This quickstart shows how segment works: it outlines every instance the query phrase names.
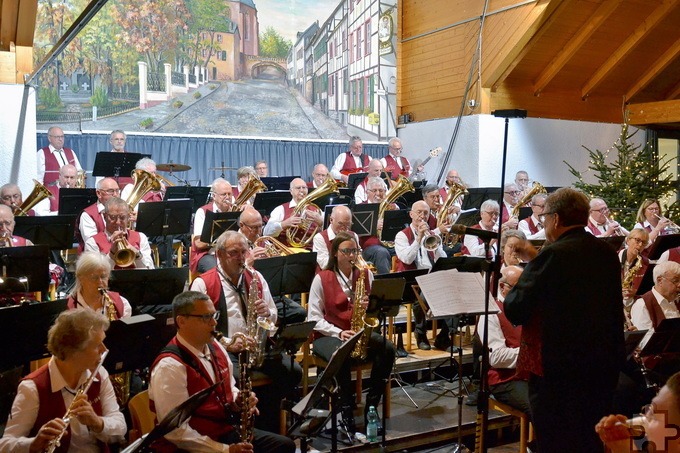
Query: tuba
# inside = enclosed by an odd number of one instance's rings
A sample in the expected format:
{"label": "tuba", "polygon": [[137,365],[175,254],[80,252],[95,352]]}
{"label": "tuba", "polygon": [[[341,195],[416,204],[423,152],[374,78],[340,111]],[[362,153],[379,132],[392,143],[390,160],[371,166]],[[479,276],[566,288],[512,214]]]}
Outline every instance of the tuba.
{"label": "tuba", "polygon": [[37,204],[46,198],[53,198],[52,193],[41,183],[34,179],[34,188],[28,196],[23,202],[17,209],[14,213],[14,216],[26,216],[31,209]]}
{"label": "tuba", "polygon": [[[391,210],[391,204],[395,202],[400,197],[407,192],[415,192],[415,189],[412,183],[402,175],[399,175],[397,181],[393,183],[393,187],[388,191],[384,200],[380,204],[378,214],[378,220],[383,220],[385,211]],[[381,241],[381,244],[386,247],[394,247],[394,242],[390,241]],[[380,238],[382,231],[377,232],[378,239]]]}
{"label": "tuba", "polygon": [[353,296],[353,308],[351,320],[351,331],[358,332],[363,328],[364,330],[362,335],[350,354],[352,358],[358,358],[364,361],[367,357],[367,347],[372,331],[379,326],[379,318],[372,316],[367,316],[366,310],[362,305],[362,301],[366,293],[366,276],[370,268],[359,254],[353,264],[356,266],[360,273],[357,280]]}
{"label": "tuba", "polygon": [[134,182],[134,186],[128,197],[125,201],[129,206],[131,210],[134,210],[139,202],[147,193],[152,191],[157,192],[162,189],[162,185],[160,179],[155,175],[147,171],[140,169],[134,169],[132,175]]}
{"label": "tuba", "polygon": [[265,249],[267,257],[289,256],[293,254],[304,252],[308,252],[308,250],[299,248],[292,248],[287,246],[277,239],[270,236],[261,236],[253,242],[253,247],[261,247]]}
{"label": "tuba", "polygon": [[292,215],[302,217],[298,226],[293,227],[286,229],[286,236],[289,243],[292,247],[306,248],[313,239],[314,235],[320,230],[320,227],[310,220],[305,214],[308,209],[313,209],[318,212],[321,209],[313,203],[314,200],[330,194],[338,192],[337,183],[329,176],[324,183],[302,199],[295,207]]}
{"label": "tuba", "polygon": [[[449,185],[446,199],[440,208],[437,215],[437,223],[440,224],[446,223],[449,217],[448,212],[449,209],[460,196],[469,194],[464,184],[454,183]],[[458,242],[459,234],[453,234],[449,232],[443,235],[441,239],[444,245],[452,247]]]}
{"label": "tuba", "polygon": [[531,190],[523,197],[519,201],[513,208],[512,213],[512,217],[518,217],[520,210],[520,208],[526,205],[530,202],[534,195],[541,193],[547,193],[546,189],[538,182],[534,180]]}
{"label": "tuba", "polygon": [[255,176],[251,174],[247,183],[236,199],[230,210],[232,212],[237,212],[241,210],[242,206],[246,204],[248,200],[260,192],[266,191],[267,187],[264,183]]}

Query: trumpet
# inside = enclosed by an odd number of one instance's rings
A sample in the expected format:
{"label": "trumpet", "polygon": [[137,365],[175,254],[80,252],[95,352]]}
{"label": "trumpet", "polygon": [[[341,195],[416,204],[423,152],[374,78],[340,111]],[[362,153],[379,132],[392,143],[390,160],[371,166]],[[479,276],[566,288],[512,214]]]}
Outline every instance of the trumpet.
{"label": "trumpet", "polygon": [[665,227],[665,231],[669,234],[676,234],[680,233],[680,226],[679,226],[671,220],[667,218],[660,216],[659,215],[655,213],[654,215],[659,219],[659,221],[667,220],[670,222],[668,226]]}
{"label": "trumpet", "polygon": [[125,235],[121,235],[115,242],[117,244],[117,251],[113,255],[113,259],[115,263],[118,267],[130,267],[135,261],[137,254],[135,250],[131,247]]}
{"label": "trumpet", "polygon": [[[615,231],[616,235],[625,235],[623,231],[619,224],[614,231]],[[605,215],[604,214],[605,222],[605,229],[608,229],[611,222],[611,220]]]}
{"label": "trumpet", "polygon": [[0,233],[0,248],[11,247],[13,247],[13,243],[11,234],[10,233],[6,231],[7,232]]}
{"label": "trumpet", "polygon": [[98,371],[102,365],[109,351],[107,350],[102,354],[99,362],[88,378],[80,387],[76,393],[63,418],[65,425],[63,429],[58,436],[53,439],[50,442],[46,451],[48,453],[53,453],[60,446],[60,442],[63,436],[66,432],[70,423],[71,413],[73,406],[80,395],[85,394],[89,389],[97,375]]}

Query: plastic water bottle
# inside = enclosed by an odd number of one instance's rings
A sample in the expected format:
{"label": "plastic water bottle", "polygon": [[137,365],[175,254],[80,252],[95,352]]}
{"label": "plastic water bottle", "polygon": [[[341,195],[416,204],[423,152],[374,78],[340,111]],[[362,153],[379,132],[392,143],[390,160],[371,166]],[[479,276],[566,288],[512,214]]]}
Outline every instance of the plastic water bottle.
{"label": "plastic water bottle", "polygon": [[367,420],[366,435],[368,442],[378,442],[378,434],[379,420],[377,412],[374,406],[370,406],[367,416]]}

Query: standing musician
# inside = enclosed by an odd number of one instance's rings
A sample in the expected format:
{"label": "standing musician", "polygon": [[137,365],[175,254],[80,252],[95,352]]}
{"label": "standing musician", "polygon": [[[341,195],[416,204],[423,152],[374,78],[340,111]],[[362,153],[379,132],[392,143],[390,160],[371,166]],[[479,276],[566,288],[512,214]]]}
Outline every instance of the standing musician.
{"label": "standing musician", "polygon": [[[52,355],[48,363],[29,375],[20,382],[0,445],[0,452],[39,452],[47,450],[53,440],[61,435],[59,451],[78,453],[108,451],[107,444],[122,443],[127,429],[124,417],[120,410],[106,369],[99,365],[102,355],[107,349],[103,342],[110,322],[101,314],[88,309],[62,311],[48,332],[47,347]],[[86,392],[78,392],[88,381],[92,382]],[[96,377],[91,378],[91,373],[98,367]]]}
{"label": "standing musician", "polygon": [[307,183],[308,188],[316,188],[320,186],[325,182],[328,177],[329,171],[327,167],[323,164],[316,164],[313,169],[312,174],[312,181]]}
{"label": "standing musician", "polygon": [[649,235],[645,229],[635,228],[630,233],[625,241],[626,247],[619,252],[619,259],[621,263],[622,281],[622,289],[624,308],[629,315],[636,294],[649,265],[649,259],[641,254],[649,241]]}
{"label": "standing musician", "polygon": [[522,192],[520,198],[522,198],[531,191],[531,187],[529,184],[530,179],[528,174],[525,170],[517,171],[514,182],[518,189]]}
{"label": "standing musician", "polygon": [[282,436],[253,429],[253,440],[240,439],[238,425],[233,424],[233,416],[244,410],[258,416],[258,399],[251,390],[247,402],[241,400],[235,380],[232,362],[223,346],[212,337],[220,315],[207,295],[198,292],[188,291],[175,296],[172,305],[177,334],[161,352],[152,366],[149,387],[150,406],[155,410],[158,419],[163,419],[170,411],[196,393],[215,383],[219,383],[215,390],[193,413],[189,420],[154,443],[152,451],[169,452],[179,451],[240,453],[259,452],[292,453],[296,450],[293,441]]}
{"label": "standing musician", "polygon": [[[10,207],[13,213],[14,213],[20,208],[23,203],[23,196],[19,186],[13,183],[8,183],[0,186],[0,204]],[[49,199],[44,199],[37,204],[36,207],[40,205],[46,205],[45,209],[49,209]],[[30,209],[27,214],[29,216],[35,216],[35,209]]]}
{"label": "standing musician", "polygon": [[347,183],[349,174],[365,171],[371,159],[371,157],[363,153],[363,146],[361,138],[357,136],[352,136],[349,141],[349,147],[348,151],[341,154],[337,157],[331,169],[331,176],[335,179]]}
{"label": "standing musician", "polygon": [[[327,361],[340,344],[350,338],[359,330],[352,325],[353,311],[357,309],[356,304],[360,304],[366,309],[373,279],[372,273],[366,268],[357,268],[358,245],[353,235],[348,232],[339,232],[332,242],[330,256],[327,267],[314,277],[310,291],[309,304],[309,320],[316,322],[315,328],[314,353]],[[369,387],[364,410],[364,422],[370,406],[378,406],[384,394],[385,383],[391,374],[395,358],[395,347],[389,340],[384,340],[378,332],[372,330],[367,342],[367,358],[372,364]],[[352,433],[356,432],[353,411],[353,402],[350,369],[351,361],[347,360],[336,376],[340,390],[340,402],[343,421],[348,431]],[[357,284],[360,279],[363,283],[363,289]]]}
{"label": "standing musician", "polygon": [[116,182],[113,178],[104,178],[97,183],[96,196],[97,194],[97,202],[84,209],[77,221],[76,228],[79,235],[79,250],[81,253],[84,248],[84,243],[92,236],[105,230],[105,223],[104,214],[105,204],[111,197],[120,197],[120,191]]}
{"label": "standing musician", "polygon": [[61,167],[67,164],[73,165],[77,171],[83,170],[77,156],[72,149],[64,147],[64,141],[65,137],[62,129],[56,126],[53,126],[48,129],[47,136],[49,145],[38,150],[37,153],[37,180],[47,187],[59,178],[59,171]]}
{"label": "standing musician", "polygon": [[0,247],[30,246],[34,244],[28,239],[18,236],[13,235],[13,230],[15,226],[15,219],[11,209],[5,205],[0,205]]}
{"label": "standing musician", "polygon": [[[442,202],[446,200],[448,196],[450,186],[454,184],[465,185],[459,175],[458,171],[452,168],[447,174],[445,181],[445,185],[439,189],[439,191]],[[460,195],[454,202],[452,205],[454,208],[452,213],[457,214],[460,212],[463,203],[464,195]]]}
{"label": "standing musician", "polygon": [[[303,216],[299,216],[293,215],[294,207],[308,195],[308,188],[304,180],[297,178],[291,181],[290,186],[290,192],[292,196],[292,200],[288,203],[277,206],[272,212],[268,221],[264,229],[264,235],[275,237],[285,245],[289,245],[286,234],[286,229],[299,226],[303,220]],[[307,209],[304,213],[305,217],[311,222],[316,224],[320,230],[323,224],[323,218],[321,213],[314,209]]]}
{"label": "standing musician", "polygon": [[233,204],[232,188],[231,184],[222,178],[216,178],[211,185],[211,193],[212,202],[200,207],[196,212],[194,218],[190,263],[189,265],[191,272],[197,272],[202,273],[215,267],[216,261],[213,250],[210,244],[200,241],[200,237],[204,226],[207,211],[214,212],[229,212]]}
{"label": "standing musician", "polygon": [[35,207],[36,216],[49,216],[58,214],[59,206],[59,194],[61,188],[71,188],[76,186],[77,172],[76,167],[70,164],[66,164],[59,169],[59,175],[58,180],[51,185],[46,187],[53,196],[49,199],[49,203],[38,203]]}
{"label": "standing musician", "polygon": [[617,222],[608,218],[610,211],[605,201],[599,198],[593,198],[590,202],[590,216],[585,230],[590,232],[597,237],[624,236],[628,235],[628,231]]}
{"label": "standing musician", "polygon": [[317,257],[318,271],[325,268],[330,258],[331,243],[338,233],[343,232],[347,232],[354,237],[355,241],[359,242],[358,236],[351,231],[352,223],[352,214],[349,208],[344,205],[337,205],[332,209],[329,221],[329,225],[327,229],[316,234],[313,239],[313,246],[312,251],[317,253]]}
{"label": "standing musician", "polygon": [[[494,200],[489,199],[483,202],[480,208],[480,222],[470,228],[497,232],[497,222],[500,212],[498,203]],[[485,257],[486,250],[484,242],[481,238],[471,235],[466,235],[463,239],[463,254],[472,256]],[[495,257],[497,239],[492,239],[489,244],[489,250],[490,258]]]}
{"label": "standing musician", "polygon": [[[248,310],[254,309],[259,317],[265,318],[273,326],[277,320],[277,309],[270,292],[268,284],[262,275],[257,271],[244,268],[249,253],[248,240],[240,233],[228,230],[219,236],[216,245],[217,266],[196,278],[191,286],[191,290],[206,294],[210,297],[220,315],[216,328],[226,337],[231,338],[236,332],[247,333],[246,321]],[[284,354],[267,356],[258,371],[273,378],[274,383],[260,388],[262,399],[261,407],[263,415],[256,420],[258,427],[273,432],[278,430],[279,410],[281,400],[293,392],[302,377],[301,367],[295,361],[291,367],[290,358]],[[227,349],[233,362],[238,363],[237,353],[243,350],[244,344],[241,338],[237,338]],[[252,294],[252,287],[256,282],[258,295]],[[266,343],[257,347],[266,347]]]}
{"label": "standing musician", "polygon": [[[411,224],[396,235],[395,240],[395,250],[397,258],[397,272],[416,269],[431,269],[439,258],[446,256],[441,244],[441,238],[437,247],[426,247],[427,238],[439,238],[438,234],[430,229],[427,219],[430,214],[430,208],[425,201],[420,200],[415,202],[412,206],[409,214],[412,220]],[[428,351],[431,347],[426,335],[427,320],[420,304],[413,304],[413,312],[415,316],[415,322],[416,340],[419,348]],[[450,317],[442,325],[440,332],[437,336],[435,343],[436,348],[446,350],[451,346],[448,335],[449,328],[454,326]]]}
{"label": "standing musician", "polygon": [[[109,260],[102,254],[95,252],[83,252],[77,259],[75,273],[76,277],[74,287],[68,298],[67,305],[69,309],[88,308],[104,315],[110,320],[114,320],[132,316],[132,309],[128,300],[116,292],[107,290],[112,268]],[[103,288],[108,297],[104,296]]]}
{"label": "standing musician", "polygon": [[367,169],[367,173],[368,173],[364,179],[356,188],[354,195],[355,203],[358,204],[364,203],[367,199],[366,188],[367,183],[369,178],[376,177],[380,177],[383,170],[383,166],[380,160],[374,159],[369,162]]}
{"label": "standing musician", "polygon": [[[114,268],[122,268],[115,261],[116,254],[126,247],[134,256],[134,262],[127,268],[144,268],[153,269],[154,265],[148,240],[145,234],[128,228],[130,217],[130,209],[127,203],[119,198],[113,197],[106,202],[104,215],[106,223],[105,231],[96,234],[85,242],[85,250],[97,252],[107,255]],[[124,238],[127,245],[123,243]]]}
{"label": "standing musician", "polygon": [[254,168],[258,178],[267,177],[269,176],[268,168],[267,164],[265,160],[259,160],[255,163]]}
{"label": "standing musician", "polygon": [[[389,140],[388,145],[388,154],[380,160],[383,166],[388,173],[391,179],[396,180],[400,174],[407,178],[411,177],[412,168],[407,158],[402,156],[403,148],[401,139],[394,137]],[[417,169],[418,172],[422,172],[424,168],[421,164]]]}
{"label": "standing musician", "polygon": [[546,197],[547,199],[547,194],[543,193],[538,193],[532,197],[531,202],[532,215],[520,221],[517,228],[525,234],[527,239],[531,240],[534,239],[545,239],[545,232],[542,224],[540,221],[540,217],[543,213]]}
{"label": "standing musician", "polygon": [[[126,144],[126,135],[124,131],[120,130],[113,130],[110,135],[109,141],[112,147],[111,152],[123,153],[126,152],[125,146]],[[125,188],[128,184],[133,184],[133,178],[126,176],[120,176],[115,178],[121,190]],[[94,183],[98,183],[103,177],[97,177]]]}
{"label": "standing musician", "polygon": [[660,204],[657,199],[645,199],[641,205],[638,211],[634,228],[644,228],[649,234],[649,238],[650,244],[654,242],[658,236],[678,232],[668,228],[672,226],[672,223],[669,219],[662,216]]}
{"label": "standing musician", "polygon": [[[365,260],[374,264],[378,274],[384,274],[390,272],[392,265],[392,256],[394,253],[394,249],[385,247],[381,242],[380,238],[377,234],[370,236],[364,236],[358,239],[362,250],[362,255]],[[368,198],[367,203],[382,203],[386,195],[387,189],[383,180],[379,177],[371,177],[368,181],[366,191]],[[377,231],[382,231],[384,218],[379,218],[377,224]],[[395,210],[399,208],[394,202],[387,210]]]}

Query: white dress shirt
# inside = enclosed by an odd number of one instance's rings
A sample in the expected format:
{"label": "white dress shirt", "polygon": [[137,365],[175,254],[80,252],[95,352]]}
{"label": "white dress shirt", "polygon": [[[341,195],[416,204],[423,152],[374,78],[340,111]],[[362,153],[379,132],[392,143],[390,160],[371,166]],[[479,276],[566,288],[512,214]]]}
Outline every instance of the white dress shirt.
{"label": "white dress shirt", "polygon": [[[481,244],[477,236],[466,234],[464,238],[463,244],[468,250],[470,256],[482,257],[483,259],[485,256],[485,244],[482,240]],[[489,247],[492,259],[495,256],[497,245],[495,244]],[[498,230],[494,227],[492,230],[488,230],[480,224],[478,229],[488,231],[492,231],[496,232]]]}
{"label": "white dress shirt", "polygon": [[[71,438],[68,453],[90,453],[94,451],[99,451],[97,440],[107,443],[117,443],[122,441],[126,433],[127,429],[124,417],[119,408],[108,373],[104,367],[100,367],[99,371],[101,379],[100,396],[102,409],[103,429],[101,433],[95,433],[86,426],[82,424],[75,417],[70,420]],[[0,440],[0,453],[22,453],[29,452],[29,448],[35,437],[27,437],[37,418],[40,403],[37,388],[35,382],[31,380],[23,380],[19,384],[3,436]],[[53,358],[48,363],[52,392],[60,391],[67,409],[73,400],[77,389],[69,389]],[[80,378],[79,385],[85,382],[91,373],[88,369]]]}
{"label": "white dress shirt", "polygon": [[534,234],[531,233],[527,219],[521,220],[518,224],[518,229],[523,232],[528,240],[536,239],[537,240],[545,240],[546,238],[544,229],[538,218],[532,214],[531,218],[534,224],[535,225],[539,226],[539,231]]}
{"label": "white dress shirt", "polygon": [[[281,223],[285,219],[284,217],[285,213],[283,205],[278,205],[272,212],[267,223],[264,227],[263,234],[267,236],[277,237],[283,230]],[[297,204],[295,200],[291,200],[288,205],[290,208],[294,208]]]}
{"label": "white dress shirt", "polygon": [[[643,338],[640,342],[640,348],[644,347],[651,336],[654,332],[653,325],[651,318],[644,301],[642,298],[638,298],[633,304],[631,310],[631,320],[634,326],[639,330],[648,330],[647,334]],[[680,317],[680,313],[673,302],[666,299],[652,286],[652,292],[666,319],[676,318]]]}
{"label": "white dress shirt", "polygon": [[[40,148],[37,153],[37,180],[42,183],[44,181],[45,167],[45,155]],[[50,143],[49,148],[49,152],[54,155],[56,159],[59,164],[59,168],[65,165],[69,164],[66,154],[62,151],[57,151]],[[74,161],[74,165],[78,171],[83,169],[82,168],[78,158],[74,150],[73,149]]]}
{"label": "white dress shirt", "polygon": [[[406,234],[402,231],[398,232],[395,237],[395,252],[399,260],[406,264],[411,264],[415,262],[417,269],[432,269],[432,264],[429,258],[428,252],[418,241],[418,234],[412,225],[409,225],[415,238],[413,243],[409,244]],[[441,257],[446,257],[446,255],[441,244],[434,252],[435,258],[434,256],[435,261]]]}
{"label": "white dress shirt", "polygon": [[[323,269],[325,268],[329,260],[329,251],[326,245],[326,243],[321,233],[317,233],[313,239],[313,244],[312,251],[317,253],[317,262],[320,268]],[[327,228],[329,240],[332,242],[336,235],[331,225]],[[355,232],[349,232],[354,235],[356,243],[359,244],[359,238]]]}
{"label": "white dress shirt", "polygon": [[[140,242],[139,253],[134,262],[136,269],[154,269],[154,263],[151,255],[151,251],[147,236],[143,233],[139,232],[140,238]],[[99,248],[93,237],[90,237],[85,243],[84,250],[89,251],[100,252]],[[115,263],[110,253],[107,256],[113,267]],[[111,234],[105,230],[106,237],[109,242],[111,242]]]}
{"label": "white dress shirt", "polygon": [[[489,365],[495,368],[513,369],[517,367],[517,361],[519,354],[519,347],[514,348],[506,346],[506,339],[502,330],[498,314],[490,314],[488,322],[488,343],[490,351],[489,358]],[[480,338],[483,338],[484,332],[484,314],[479,318],[476,331]],[[502,304],[504,300],[504,297],[499,294],[498,299]],[[493,305],[492,309],[498,308]]]}
{"label": "white dress shirt", "polygon": [[[331,176],[336,180],[340,180],[342,175],[340,171],[344,166],[347,155],[346,151],[338,155],[330,171]],[[361,170],[364,166],[360,156],[356,156],[352,155],[354,159],[355,165],[357,169]],[[373,159],[368,155],[368,162]]]}
{"label": "white dress shirt", "polygon": [[[80,217],[79,226],[79,230],[84,244],[89,238],[90,238],[99,233],[97,226],[94,219],[87,213],[83,211]],[[104,214],[105,206],[98,201],[96,203],[98,212],[101,218],[102,222],[106,223],[104,218]]]}
{"label": "white dress shirt", "polygon": [[[159,361],[152,371],[149,384],[149,398],[154,402],[157,417],[160,421],[174,408],[188,399],[186,366],[173,357],[165,357]],[[169,433],[165,437],[179,448],[185,450],[198,453],[209,452],[229,452],[229,445],[220,443],[204,435],[190,427],[187,421],[178,428]],[[178,342],[189,350],[205,367],[208,372],[213,383],[215,382],[215,374],[208,356],[209,352],[207,346],[202,352],[189,345],[178,332],[177,337]],[[213,346],[222,350],[227,359],[229,370],[228,377],[230,381],[231,391],[236,401],[238,392],[232,370],[233,366],[226,351],[220,343],[213,341]]]}
{"label": "white dress shirt", "polygon": [[357,186],[354,193],[355,203],[356,204],[361,204],[365,203],[368,199],[366,189],[366,185],[362,183]]}

